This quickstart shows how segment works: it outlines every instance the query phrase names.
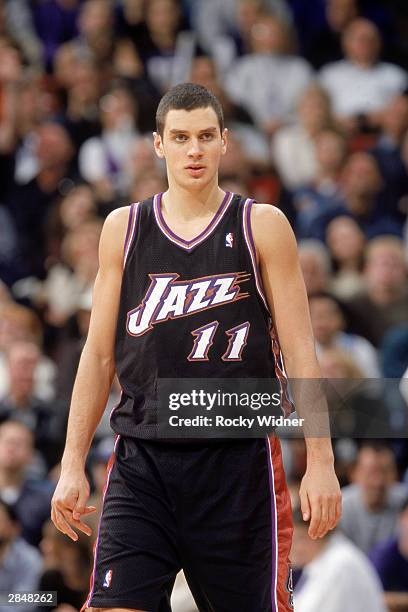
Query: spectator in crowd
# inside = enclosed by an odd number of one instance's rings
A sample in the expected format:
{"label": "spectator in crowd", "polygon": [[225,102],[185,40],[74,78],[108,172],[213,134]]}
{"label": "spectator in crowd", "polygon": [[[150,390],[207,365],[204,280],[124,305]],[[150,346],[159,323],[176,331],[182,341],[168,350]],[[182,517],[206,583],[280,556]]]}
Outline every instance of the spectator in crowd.
{"label": "spectator in crowd", "polygon": [[43,298],[47,304],[46,319],[48,323],[56,327],[61,327],[67,322],[68,318],[76,312],[81,298],[91,290],[97,273],[98,265],[98,248],[100,235],[103,223],[97,218],[93,218],[67,233],[62,242],[61,251],[61,262],[52,266],[43,285]]}
{"label": "spectator in crowd", "polygon": [[[9,384],[7,370],[7,352],[15,342],[26,341],[41,346],[43,338],[43,331],[40,319],[32,309],[20,305],[10,300],[0,304],[0,398],[7,394]],[[42,354],[35,375],[35,395],[39,398],[45,401],[51,400],[55,394],[54,386],[56,374],[55,365],[50,357]]]}
{"label": "spectator in crowd", "polygon": [[385,593],[386,603],[392,609],[402,610],[408,608],[408,583],[407,579],[408,573],[408,497],[402,507],[398,519],[398,529],[396,537],[386,541],[376,547],[371,551],[369,556],[381,580]]}
{"label": "spectator in crowd", "polygon": [[0,499],[13,506],[21,524],[23,538],[30,544],[37,546],[41,538],[41,528],[49,516],[51,499],[54,487],[47,480],[36,480],[30,479],[26,476],[29,467],[33,460],[33,435],[29,428],[21,422],[15,421],[7,421],[0,425]]}
{"label": "spectator in crowd", "polygon": [[329,294],[322,293],[310,296],[309,301],[310,312],[313,331],[316,342],[316,346],[317,356],[323,350],[336,347],[340,348],[346,352],[355,360],[365,378],[376,378],[380,376],[380,372],[377,353],[373,346],[363,337],[348,333],[344,331],[346,327],[346,318],[340,303],[333,297]]}
{"label": "spectator in crowd", "polygon": [[61,100],[65,101],[62,110],[61,119],[75,146],[76,152],[87,139],[99,134],[100,130],[99,117],[99,101],[101,94],[103,81],[94,58],[82,54],[74,42],[68,42],[61,46],[56,54],[54,62],[54,80],[55,86],[59,92]]}
{"label": "spectator in crowd", "polygon": [[38,366],[41,354],[38,345],[24,341],[13,343],[9,349],[7,355],[7,362],[9,386],[7,395],[0,398],[0,422],[11,420],[20,421],[26,425],[33,433],[36,448],[45,459],[48,469],[52,468],[60,459],[62,452],[62,441],[64,428],[65,414],[58,412],[58,408],[63,408],[37,398],[34,391],[35,381],[35,372]]}
{"label": "spectator in crowd", "polygon": [[327,0],[325,3],[325,20],[326,22],[322,28],[312,39],[305,50],[305,56],[316,69],[321,68],[324,64],[341,60],[342,56],[342,48],[341,39],[344,31],[359,14],[358,0]]}
{"label": "spectator in crowd", "polygon": [[113,5],[109,0],[85,0],[81,6],[77,26],[80,34],[76,40],[77,47],[84,53],[88,53],[97,63],[101,70],[106,70],[113,51],[114,18]]}
{"label": "spectator in crowd", "polygon": [[44,228],[47,215],[60,188],[63,180],[71,174],[70,163],[74,153],[71,141],[65,129],[61,126],[54,123],[47,123],[40,126],[37,131],[37,140],[36,153],[39,168],[37,176],[24,185],[16,185],[11,189],[6,197],[6,203],[15,222],[20,242],[19,246],[26,268],[26,275],[33,274],[39,277],[44,273],[44,247],[45,243]]}
{"label": "spectator in crowd", "polygon": [[138,40],[140,36],[132,39],[128,38],[121,38],[116,42],[113,55],[113,69],[115,76],[125,83],[131,92],[135,100],[138,109],[137,120],[137,126],[141,133],[151,132],[155,130],[155,111],[158,105],[160,97],[158,90],[149,77],[135,45],[133,41]]}
{"label": "spectator in crowd", "polygon": [[401,148],[405,136],[408,132],[408,95],[398,95],[391,100],[380,116],[380,134],[377,142],[371,152],[378,162],[386,187],[386,199],[385,206],[389,211],[393,211],[403,221],[407,211],[404,201],[408,192],[408,169],[404,164],[401,153]]}
{"label": "spectator in crowd", "polygon": [[80,0],[47,0],[44,2],[33,4],[33,16],[36,32],[42,44],[43,60],[45,66],[49,68],[52,64],[53,57],[60,44],[76,36],[77,32],[77,19],[79,11]]}
{"label": "spectator in crowd", "polygon": [[244,147],[250,160],[259,165],[265,165],[265,160],[269,160],[269,151],[267,141],[263,134],[254,126],[250,115],[243,107],[231,101],[223,87],[220,80],[217,75],[215,63],[209,56],[199,56],[193,59],[191,70],[190,81],[202,85],[214,93],[220,101],[222,105],[224,114],[224,123],[229,130],[238,138]]}
{"label": "spectator in crowd", "polygon": [[369,153],[359,152],[351,155],[346,163],[342,177],[342,185],[345,208],[359,223],[365,234],[369,239],[381,234],[388,233],[401,236],[401,222],[400,215],[397,211],[397,201],[391,202],[391,193],[387,188],[375,157]]}
{"label": "spectator in crowd", "polygon": [[350,315],[350,323],[353,330],[368,339],[375,346],[379,346],[384,335],[392,326],[408,323],[408,295],[407,274],[402,241],[394,236],[381,236],[368,242],[366,251],[364,269],[365,292],[352,298],[347,304]]}
{"label": "spectator in crowd", "polygon": [[[35,591],[38,587],[39,580],[42,570],[42,558],[38,550],[20,537],[21,528],[18,517],[13,507],[0,499],[0,589],[2,594],[13,593],[20,591]],[[2,602],[0,605],[0,612],[6,612],[10,610],[10,604],[18,612],[27,611],[27,606]]]}
{"label": "spectator in crowd", "polygon": [[350,299],[365,290],[362,276],[363,262],[363,257],[365,246],[365,239],[364,235],[356,221],[350,217],[346,216],[338,216],[327,225],[326,236],[326,243],[330,251],[334,267],[334,272],[331,279],[330,286],[330,291],[340,299]]}
{"label": "spectator in crowd", "polygon": [[315,83],[307,87],[300,97],[297,109],[297,121],[293,124],[288,125],[278,129],[272,140],[272,156],[273,162],[279,172],[286,187],[292,190],[312,182],[316,176],[318,169],[315,148],[315,140],[322,130],[329,129],[332,123],[330,100],[326,92]]}
{"label": "spectator in crowd", "polygon": [[345,56],[343,60],[324,66],[320,73],[320,80],[331,96],[334,112],[348,129],[354,130],[366,123],[369,126],[379,126],[379,114],[394,96],[404,91],[408,84],[407,75],[403,69],[395,65],[379,61],[381,46],[380,34],[374,23],[364,18],[357,18],[348,25],[342,36],[342,43]]}
{"label": "spectator in crowd", "polygon": [[363,552],[367,553],[378,544],[394,536],[397,528],[397,518],[404,501],[408,493],[406,485],[397,482],[395,458],[392,450],[383,444],[366,442],[359,451],[352,477],[352,483],[342,489],[343,501],[343,511],[340,526],[345,535]]}
{"label": "spectator in crowd", "polygon": [[340,185],[340,177],[346,155],[346,143],[344,137],[339,133],[332,130],[324,130],[315,137],[315,153],[317,165],[317,170],[313,181],[297,189],[294,195],[294,201],[297,212],[296,232],[299,238],[315,238],[324,240],[325,235],[324,230],[329,220],[335,218],[343,209]]}
{"label": "spectator in crowd", "polygon": [[[277,129],[289,121],[293,116],[301,95],[311,81],[312,75],[311,69],[305,60],[289,54],[290,46],[290,35],[287,27],[275,17],[265,15],[254,24],[251,30],[251,52],[236,60],[228,73],[225,85],[227,93],[235,103],[240,104],[249,112],[257,126],[271,136]],[[285,87],[280,86],[285,81]]]}
{"label": "spectator in crowd", "polygon": [[301,612],[316,612],[321,610],[325,612],[342,612],[346,610],[350,612],[386,612],[381,586],[379,580],[365,555],[360,552],[357,547],[337,532],[327,534],[324,538],[313,540],[308,536],[308,526],[303,520],[301,512],[298,508],[294,513],[294,534],[291,558],[295,568],[301,569],[301,573],[295,582],[294,595],[294,607]]}
{"label": "spectator in crowd", "polygon": [[195,35],[191,32],[183,30],[183,23],[181,7],[179,0],[150,0],[145,6],[145,18],[147,29],[147,36],[138,41],[137,46],[140,56],[145,66],[147,75],[161,94],[165,92],[169,87],[183,81],[187,80],[193,58],[199,50]]}
{"label": "spectator in crowd", "polygon": [[103,131],[99,137],[94,137],[86,141],[82,146],[79,153],[79,166],[82,177],[93,186],[99,199],[105,201],[113,201],[117,198],[126,194],[129,186],[125,169],[130,149],[138,135],[135,123],[136,110],[131,94],[126,88],[115,86],[101,100],[100,105],[101,109],[100,116]]}
{"label": "spectator in crowd", "polygon": [[328,287],[331,270],[331,263],[328,251],[324,245],[318,240],[309,239],[300,241],[298,245],[298,252],[300,264],[304,279],[308,296],[326,291]]}
{"label": "spectator in crowd", "polygon": [[218,61],[218,67],[227,70],[231,61],[238,55],[250,51],[250,31],[256,20],[264,13],[272,14],[280,19],[285,23],[290,23],[292,18],[289,8],[284,0],[207,0],[203,2],[193,2],[192,21],[194,28],[197,32],[200,43],[208,53],[213,53]]}
{"label": "spectator in crowd", "polygon": [[96,198],[93,189],[85,182],[75,186],[62,198],[51,212],[47,231],[48,243],[47,241],[48,255],[52,260],[61,259],[61,243],[66,234],[70,231],[74,231],[83,224],[93,220],[97,216],[98,208]]}

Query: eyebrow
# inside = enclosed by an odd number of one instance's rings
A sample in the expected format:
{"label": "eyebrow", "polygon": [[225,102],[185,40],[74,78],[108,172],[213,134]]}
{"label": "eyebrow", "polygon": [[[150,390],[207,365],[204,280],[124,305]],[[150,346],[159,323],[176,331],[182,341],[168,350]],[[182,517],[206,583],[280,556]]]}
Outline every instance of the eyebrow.
{"label": "eyebrow", "polygon": [[[170,129],[170,134],[185,134],[189,133],[188,130],[178,129]],[[210,128],[206,128],[199,131],[200,135],[202,133],[213,132],[217,132],[217,128],[215,127],[208,127]]]}

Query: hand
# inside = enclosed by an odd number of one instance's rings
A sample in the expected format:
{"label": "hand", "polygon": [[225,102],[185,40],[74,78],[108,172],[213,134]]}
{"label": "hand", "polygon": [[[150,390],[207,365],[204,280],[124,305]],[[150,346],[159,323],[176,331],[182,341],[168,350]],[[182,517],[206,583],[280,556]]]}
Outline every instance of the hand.
{"label": "hand", "polygon": [[51,518],[55,526],[63,533],[67,535],[74,541],[78,541],[78,534],[74,531],[73,527],[89,536],[92,534],[92,529],[81,521],[81,515],[86,515],[96,511],[95,506],[86,506],[86,502],[89,497],[90,489],[87,479],[83,471],[76,472],[70,471],[63,471],[59,480],[51,502]]}
{"label": "hand", "polygon": [[318,460],[308,465],[306,472],[302,480],[299,493],[300,497],[302,514],[305,521],[311,520],[308,532],[312,539],[322,538],[328,531],[334,529],[341,517],[341,493],[339,483],[332,463],[326,463]]}

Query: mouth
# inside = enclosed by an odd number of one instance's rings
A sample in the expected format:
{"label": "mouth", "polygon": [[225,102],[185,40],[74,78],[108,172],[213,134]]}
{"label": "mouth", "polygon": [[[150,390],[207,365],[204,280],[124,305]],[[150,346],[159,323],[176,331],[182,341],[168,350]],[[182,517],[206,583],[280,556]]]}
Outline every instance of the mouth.
{"label": "mouth", "polygon": [[188,171],[190,175],[197,177],[201,176],[204,172],[205,170],[205,166],[200,164],[194,165],[196,164],[192,164],[188,166],[186,166],[186,170]]}

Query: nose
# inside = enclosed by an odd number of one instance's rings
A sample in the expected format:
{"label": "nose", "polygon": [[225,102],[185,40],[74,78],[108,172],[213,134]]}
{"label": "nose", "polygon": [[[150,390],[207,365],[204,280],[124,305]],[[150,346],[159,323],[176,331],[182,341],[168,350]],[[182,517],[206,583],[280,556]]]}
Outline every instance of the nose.
{"label": "nose", "polygon": [[199,158],[202,156],[202,152],[199,140],[193,138],[191,141],[191,145],[189,150],[188,153],[189,157],[195,159]]}

